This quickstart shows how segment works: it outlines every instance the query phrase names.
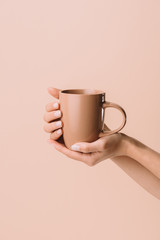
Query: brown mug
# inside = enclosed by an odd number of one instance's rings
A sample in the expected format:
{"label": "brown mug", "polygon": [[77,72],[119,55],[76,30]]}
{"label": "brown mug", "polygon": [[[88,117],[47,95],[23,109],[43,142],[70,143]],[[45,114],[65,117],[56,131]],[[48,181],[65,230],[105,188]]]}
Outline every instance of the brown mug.
{"label": "brown mug", "polygon": [[[63,123],[63,127],[62,128],[63,132],[63,136],[64,142],[67,148],[71,148],[72,145],[78,142],[92,142],[96,140],[101,137],[107,136],[118,132],[125,126],[126,122],[126,114],[123,108],[117,104],[105,101],[105,92],[100,90],[90,89],[68,89],[66,90],[61,90],[59,99],[60,101],[60,109],[62,113],[61,119]],[[118,109],[122,113],[123,119],[122,123],[117,129],[113,130],[104,130],[104,124],[105,108],[108,108],[111,107]]]}

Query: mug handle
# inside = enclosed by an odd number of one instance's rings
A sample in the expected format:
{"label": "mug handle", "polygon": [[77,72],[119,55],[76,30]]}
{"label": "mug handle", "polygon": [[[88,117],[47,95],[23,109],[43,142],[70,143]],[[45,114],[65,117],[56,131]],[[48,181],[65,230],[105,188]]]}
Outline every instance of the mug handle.
{"label": "mug handle", "polygon": [[[102,107],[104,110],[104,115],[105,117],[105,109],[111,107],[118,109],[122,114],[123,118],[123,120],[120,126],[119,128],[118,126],[118,128],[114,130],[110,130],[110,131],[102,129],[103,130],[99,133],[99,137],[102,137],[106,136],[111,135],[118,132],[125,126],[127,118],[126,113],[122,107],[117,104],[110,102],[105,101],[102,106]],[[104,117],[103,118],[103,127],[104,125]]]}

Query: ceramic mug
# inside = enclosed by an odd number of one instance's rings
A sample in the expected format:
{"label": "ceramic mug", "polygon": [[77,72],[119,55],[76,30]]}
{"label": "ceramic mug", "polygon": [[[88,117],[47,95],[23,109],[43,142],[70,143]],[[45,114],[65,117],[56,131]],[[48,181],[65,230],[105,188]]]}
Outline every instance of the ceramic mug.
{"label": "ceramic mug", "polygon": [[[63,137],[66,147],[70,149],[72,145],[78,142],[92,142],[98,139],[98,138],[113,134],[118,132],[125,126],[127,117],[125,112],[123,108],[117,104],[109,102],[105,100],[105,92],[100,90],[90,89],[67,89],[65,90],[61,90],[59,98],[60,102],[60,109],[62,113],[61,119],[63,123],[62,129],[63,131]],[[105,109],[111,107],[118,109],[122,113],[123,119],[122,123],[117,129],[113,130],[104,130],[104,123]]]}

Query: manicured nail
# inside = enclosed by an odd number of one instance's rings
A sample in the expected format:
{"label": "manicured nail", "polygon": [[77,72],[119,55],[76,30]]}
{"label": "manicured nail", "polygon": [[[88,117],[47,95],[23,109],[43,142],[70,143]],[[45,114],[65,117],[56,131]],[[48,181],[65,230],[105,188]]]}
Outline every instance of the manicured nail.
{"label": "manicured nail", "polygon": [[62,130],[60,129],[59,128],[56,132],[58,135],[62,133]]}
{"label": "manicured nail", "polygon": [[58,107],[58,103],[57,102],[53,104],[53,106],[56,110]]}
{"label": "manicured nail", "polygon": [[71,149],[75,151],[79,151],[80,150],[80,146],[76,144],[75,144],[71,146]]}
{"label": "manicured nail", "polygon": [[61,126],[62,124],[62,122],[61,121],[57,121],[56,124],[56,126]]}
{"label": "manicured nail", "polygon": [[59,110],[54,112],[54,116],[58,117],[61,116],[61,111]]}

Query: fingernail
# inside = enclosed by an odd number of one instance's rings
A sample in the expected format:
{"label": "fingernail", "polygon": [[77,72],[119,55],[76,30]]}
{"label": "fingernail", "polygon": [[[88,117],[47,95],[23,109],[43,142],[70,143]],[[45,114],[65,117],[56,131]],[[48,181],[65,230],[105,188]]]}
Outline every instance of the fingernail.
{"label": "fingernail", "polygon": [[80,146],[76,144],[75,144],[71,146],[71,149],[75,151],[79,151],[80,150]]}
{"label": "fingernail", "polygon": [[61,116],[61,111],[59,110],[54,112],[54,116],[58,117]]}
{"label": "fingernail", "polygon": [[62,130],[60,129],[55,132],[58,134],[58,135],[62,133]]}
{"label": "fingernail", "polygon": [[61,121],[57,121],[56,124],[56,126],[61,126],[62,124],[62,122]]}
{"label": "fingernail", "polygon": [[53,106],[55,109],[58,108],[58,103],[57,102],[53,104]]}

